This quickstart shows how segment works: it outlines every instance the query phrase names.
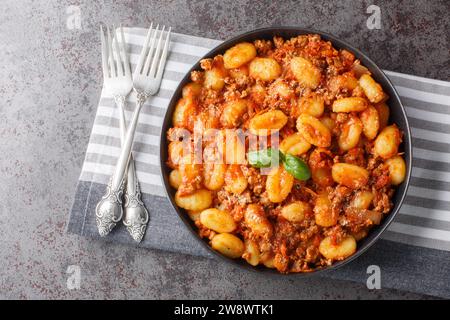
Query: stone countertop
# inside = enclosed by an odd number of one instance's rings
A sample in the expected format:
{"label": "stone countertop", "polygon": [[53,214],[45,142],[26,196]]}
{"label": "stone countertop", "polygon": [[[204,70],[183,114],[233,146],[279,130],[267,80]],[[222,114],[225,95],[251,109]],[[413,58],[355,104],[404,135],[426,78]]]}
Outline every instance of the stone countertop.
{"label": "stone countertop", "polygon": [[[3,0],[0,15],[0,62],[0,90],[3,102],[0,106],[0,232],[2,240],[0,244],[0,298],[48,299],[53,298],[165,298],[228,299],[275,298],[292,299],[303,298],[334,299],[357,298],[369,299],[428,298],[415,294],[386,289],[370,291],[365,285],[319,278],[300,280],[277,278],[266,279],[208,259],[97,242],[65,233],[65,227],[93,121],[102,81],[98,33],[99,23],[146,27],[153,21],[172,26],[175,32],[225,39],[237,33],[263,26],[282,25],[298,25],[332,33],[364,51],[385,69],[445,80],[449,80],[449,18],[450,6],[448,1],[376,1],[382,13],[380,29],[368,29],[366,22],[370,15],[365,11],[372,1],[222,1],[218,2],[195,0],[141,1],[99,1],[81,0],[61,1]],[[79,270],[81,277],[79,290],[66,284],[72,270]],[[80,29],[74,15],[80,12]]]}

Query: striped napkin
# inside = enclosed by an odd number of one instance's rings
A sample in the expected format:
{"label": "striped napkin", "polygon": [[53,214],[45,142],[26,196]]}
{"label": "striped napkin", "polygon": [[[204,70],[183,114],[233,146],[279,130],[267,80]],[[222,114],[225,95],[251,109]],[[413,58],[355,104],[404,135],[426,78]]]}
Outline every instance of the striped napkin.
{"label": "striped napkin", "polygon": [[[412,129],[414,159],[411,183],[405,202],[395,220],[377,243],[366,253],[348,265],[326,276],[335,278],[366,282],[368,265],[377,265],[381,268],[382,286],[450,298],[450,82],[441,81],[392,72],[385,71],[394,84],[405,106]],[[143,199],[150,212],[150,222],[145,238],[139,246],[203,256],[211,255],[198,244],[182,223],[166,199],[159,172],[159,133],[167,105],[179,82],[190,68],[212,48],[218,45],[221,41],[179,34],[172,35],[172,42],[161,89],[157,95],[148,100],[142,110],[135,137],[134,152],[137,173],[143,194]],[[102,92],[68,224],[68,232],[98,238],[94,209],[105,190],[105,186],[113,170],[120,151],[119,114],[112,97]],[[133,70],[137,61],[146,33],[145,29],[129,28],[124,30]],[[135,245],[121,224],[108,236],[108,240]],[[136,96],[130,95],[126,112],[127,119],[131,118]]]}

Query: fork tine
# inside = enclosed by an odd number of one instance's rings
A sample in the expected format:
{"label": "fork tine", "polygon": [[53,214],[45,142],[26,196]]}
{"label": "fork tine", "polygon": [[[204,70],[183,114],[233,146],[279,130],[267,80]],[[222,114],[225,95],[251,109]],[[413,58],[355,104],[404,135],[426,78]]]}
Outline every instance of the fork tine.
{"label": "fork tine", "polygon": [[160,51],[162,55],[161,48],[161,46],[163,35],[165,28],[165,26],[164,25],[161,31],[154,57],[152,63],[151,68],[149,72],[149,76],[153,78],[156,71],[156,66],[159,59],[160,53]]}
{"label": "fork tine", "polygon": [[114,60],[112,46],[112,42],[111,35],[109,27],[107,27],[107,39],[108,51],[109,63],[111,75],[111,77],[116,77],[116,73],[114,64]]}
{"label": "fork tine", "polygon": [[157,79],[161,79],[164,68],[164,67],[166,60],[169,47],[171,31],[171,27],[169,27],[168,33],[167,33],[165,42],[158,69],[156,76]]}
{"label": "fork tine", "polygon": [[152,33],[153,27],[153,23],[151,23],[150,27],[149,27],[145,41],[141,51],[137,65],[136,64],[135,74],[141,74],[142,68],[144,64],[145,59],[147,54],[147,50],[150,39],[150,37]]}
{"label": "fork tine", "polygon": [[113,26],[113,36],[112,38],[114,46],[114,55],[116,59],[117,72],[118,76],[122,76],[124,75],[123,71],[121,54],[119,48],[118,44],[118,40],[117,31],[114,25]]}
{"label": "fork tine", "polygon": [[108,61],[107,49],[105,37],[103,28],[100,24],[101,39],[101,43],[102,59],[102,65],[103,75],[104,79],[105,79],[109,78]]}
{"label": "fork tine", "polygon": [[129,60],[125,46],[126,46],[125,39],[123,31],[122,25],[120,25],[120,29],[121,39],[120,45],[123,57],[124,61],[123,59],[124,64],[125,76],[130,76],[131,74]]}
{"label": "fork tine", "polygon": [[146,59],[145,64],[142,70],[142,75],[145,75],[145,77],[148,73],[149,68],[151,63],[154,50],[154,46],[156,41],[157,33],[159,29],[159,23],[156,28],[152,37],[152,38],[148,54]]}

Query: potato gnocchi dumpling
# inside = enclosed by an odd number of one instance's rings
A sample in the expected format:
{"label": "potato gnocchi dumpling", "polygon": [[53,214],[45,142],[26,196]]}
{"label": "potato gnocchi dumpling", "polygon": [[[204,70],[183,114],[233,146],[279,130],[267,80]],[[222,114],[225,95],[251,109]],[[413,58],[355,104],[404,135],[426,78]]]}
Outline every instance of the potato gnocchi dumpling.
{"label": "potato gnocchi dumpling", "polygon": [[282,216],[287,220],[291,222],[296,223],[302,222],[305,218],[305,216],[309,215],[312,211],[312,210],[309,204],[305,202],[301,201],[295,201],[281,208],[281,216]]}
{"label": "potato gnocchi dumpling", "polygon": [[241,257],[245,249],[244,244],[241,239],[234,235],[229,233],[222,233],[214,236],[211,242],[211,246],[213,249],[230,258],[237,258]]}
{"label": "potato gnocchi dumpling", "polygon": [[205,209],[211,206],[212,202],[212,195],[210,191],[203,189],[201,189],[189,195],[183,196],[179,194],[179,190],[175,195],[175,201],[178,206],[184,209],[188,210],[192,210],[196,211]]}
{"label": "potato gnocchi dumpling", "polygon": [[252,118],[249,123],[249,129],[252,134],[260,136],[266,136],[271,134],[281,129],[288,122],[288,118],[282,111],[278,110],[273,110],[258,115]]}
{"label": "potato gnocchi dumpling", "polygon": [[254,58],[251,62],[249,66],[249,73],[252,78],[264,81],[269,81],[277,79],[280,75],[282,71],[281,67],[275,59],[271,58]]}
{"label": "potato gnocchi dumpling", "polygon": [[193,124],[194,120],[193,115],[195,114],[196,106],[194,100],[191,96],[187,96],[187,97],[180,99],[176,105],[175,110],[173,114],[172,119],[173,126],[178,127],[189,129],[193,129]]}
{"label": "potato gnocchi dumpling", "polygon": [[368,108],[361,112],[360,117],[363,127],[363,131],[365,136],[370,140],[371,140],[375,139],[378,133],[380,126],[379,114],[377,110],[374,106],[369,106]]}
{"label": "potato gnocchi dumpling", "polygon": [[309,272],[327,267],[354,254],[360,242],[392,211],[395,189],[406,181],[408,170],[402,147],[403,132],[390,119],[390,101],[376,77],[349,51],[333,47],[332,43],[321,39],[319,35],[309,34],[286,39],[280,37],[237,43],[221,54],[201,61],[199,70],[191,71],[191,81],[183,87],[172,116],[172,125],[167,134],[168,146],[167,165],[170,169],[168,179],[176,204],[196,226],[199,236],[209,243],[214,250],[231,259],[240,259],[253,267],[274,269],[281,273]]}
{"label": "potato gnocchi dumpling", "polygon": [[172,170],[169,176],[169,182],[170,184],[173,188],[178,189],[182,182],[182,178],[180,173],[179,170],[175,169],[176,170]]}
{"label": "potato gnocchi dumpling", "polygon": [[241,169],[239,165],[229,165],[224,178],[225,186],[224,188],[226,191],[235,195],[238,195],[244,192],[248,186],[248,182]]}
{"label": "potato gnocchi dumpling", "polygon": [[350,97],[346,98],[341,98],[333,102],[332,110],[337,113],[342,112],[357,112],[365,110],[368,106],[368,102],[365,98],[357,97]]}
{"label": "potato gnocchi dumpling", "polygon": [[213,191],[218,190],[223,186],[225,178],[226,165],[222,163],[206,162],[203,167],[203,178],[204,184],[206,188]]}
{"label": "potato gnocchi dumpling", "polygon": [[340,135],[338,139],[338,144],[341,150],[347,151],[357,146],[360,140],[360,137],[363,130],[363,124],[361,120],[357,117],[350,117],[350,119],[342,125]]}
{"label": "potato gnocchi dumpling", "polygon": [[256,47],[252,44],[247,42],[243,42],[236,45],[226,51],[223,57],[224,63],[224,68],[229,69],[238,68],[245,64],[249,62],[256,57]]}
{"label": "potato gnocchi dumpling", "polygon": [[369,101],[373,103],[377,103],[383,100],[385,96],[385,94],[382,89],[380,84],[377,83],[370,75],[366,74],[365,74],[361,76],[359,80],[359,84],[362,88]]}
{"label": "potato gnocchi dumpling", "polygon": [[214,67],[210,70],[206,70],[204,76],[204,82],[203,84],[205,88],[210,89],[216,90],[220,90],[224,87],[225,83],[225,78],[227,75],[227,73],[223,66],[218,66],[220,67]]}
{"label": "potato gnocchi dumpling", "polygon": [[324,125],[321,121],[314,117],[308,114],[301,114],[297,120],[297,128],[298,132],[302,135],[305,140],[311,144],[318,147],[329,147],[331,143],[331,133],[327,126]]}
{"label": "potato gnocchi dumpling", "polygon": [[300,84],[304,86],[309,88],[314,89],[318,86],[321,80],[321,74],[320,69],[314,66],[312,62],[304,58],[300,57],[293,57],[290,63],[290,68],[294,76]]}
{"label": "potato gnocchi dumpling", "polygon": [[350,206],[353,207],[360,209],[368,209],[371,205],[374,198],[374,196],[373,192],[369,191],[361,191],[357,193],[356,193],[350,203]]}
{"label": "potato gnocchi dumpling", "polygon": [[350,235],[346,236],[341,242],[337,244],[333,243],[333,239],[331,237],[327,237],[322,240],[319,246],[319,250],[322,255],[326,258],[332,260],[342,260],[352,255],[356,250],[356,242],[354,238]]}
{"label": "potato gnocchi dumpling", "polygon": [[332,203],[328,197],[328,193],[324,192],[317,196],[315,202],[314,207],[315,223],[320,226],[325,227],[330,227],[336,225],[338,221],[338,215],[335,214],[332,209]]}
{"label": "potato gnocchi dumpling", "polygon": [[224,127],[229,128],[233,128],[237,126],[242,120],[242,116],[243,116],[247,109],[247,102],[243,99],[236,99],[238,100],[233,100],[226,103],[223,110],[221,118],[221,123]]}
{"label": "potato gnocchi dumpling", "polygon": [[324,110],[324,102],[323,97],[315,95],[317,96],[302,97],[299,101],[299,109],[300,113],[305,113],[315,117],[318,118],[323,114]]}
{"label": "potato gnocchi dumpling", "polygon": [[398,153],[398,148],[401,142],[401,133],[396,125],[392,125],[383,129],[380,133],[375,140],[374,147],[374,153],[384,159],[388,159],[388,158],[392,157]]}
{"label": "potato gnocchi dumpling", "polygon": [[282,165],[272,169],[270,173],[268,174],[266,182],[266,189],[268,196],[269,200],[274,203],[279,203],[283,201],[290,193],[293,186],[294,181],[294,177],[286,171]]}
{"label": "potato gnocchi dumpling", "polygon": [[332,176],[334,181],[347,187],[353,189],[358,189],[364,187],[368,183],[369,177],[369,173],[366,169],[356,165],[344,163],[337,163],[332,166]]}
{"label": "potato gnocchi dumpling", "polygon": [[250,265],[255,266],[259,264],[260,262],[260,251],[258,246],[256,242],[252,240],[248,239],[244,242],[245,250],[243,256],[243,257]]}
{"label": "potato gnocchi dumpling", "polygon": [[210,229],[219,233],[226,233],[233,232],[236,228],[236,224],[233,219],[233,218],[228,212],[214,208],[210,208],[205,210],[201,212],[200,217],[200,221],[206,228]]}
{"label": "potato gnocchi dumpling", "polygon": [[299,155],[303,154],[308,151],[311,147],[311,144],[305,140],[301,134],[297,132],[287,137],[281,142],[280,147],[279,147],[282,152],[294,155]]}
{"label": "potato gnocchi dumpling", "polygon": [[244,219],[246,225],[251,231],[254,235],[262,237],[271,237],[273,230],[273,228],[270,222],[267,218],[262,206],[255,204],[249,204],[245,212]]}
{"label": "potato gnocchi dumpling", "polygon": [[386,161],[386,165],[388,166],[389,172],[389,176],[393,185],[397,185],[401,184],[404,180],[406,176],[406,164],[404,160],[401,156],[396,156],[387,160]]}

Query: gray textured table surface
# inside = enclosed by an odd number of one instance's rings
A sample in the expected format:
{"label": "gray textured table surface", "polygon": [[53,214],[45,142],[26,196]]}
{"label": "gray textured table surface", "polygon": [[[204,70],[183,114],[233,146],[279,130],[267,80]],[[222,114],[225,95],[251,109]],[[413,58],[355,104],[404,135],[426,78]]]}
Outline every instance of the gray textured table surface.
{"label": "gray textured table surface", "polygon": [[[3,0],[0,12],[0,93],[3,102],[0,106],[0,298],[244,298],[319,298],[323,299],[362,298],[427,298],[414,294],[385,289],[370,291],[364,285],[324,279],[295,280],[291,279],[265,279],[214,261],[190,256],[132,248],[100,242],[65,234],[65,224],[83,159],[101,87],[101,78],[98,31],[99,22],[120,24],[132,26],[146,26],[153,21],[173,26],[175,31],[201,36],[224,39],[236,33],[262,26],[279,25],[301,25],[333,33],[367,52],[382,68],[440,79],[449,80],[449,1],[376,1],[381,10],[381,30],[369,30],[365,23],[370,15],[365,11],[372,1],[281,1],[277,4],[271,1],[222,1],[218,4],[204,1],[93,1],[85,0],[59,1]],[[79,266],[81,274],[80,289],[69,290],[67,286],[67,268],[72,265]],[[80,10],[81,30],[72,17]]]}

